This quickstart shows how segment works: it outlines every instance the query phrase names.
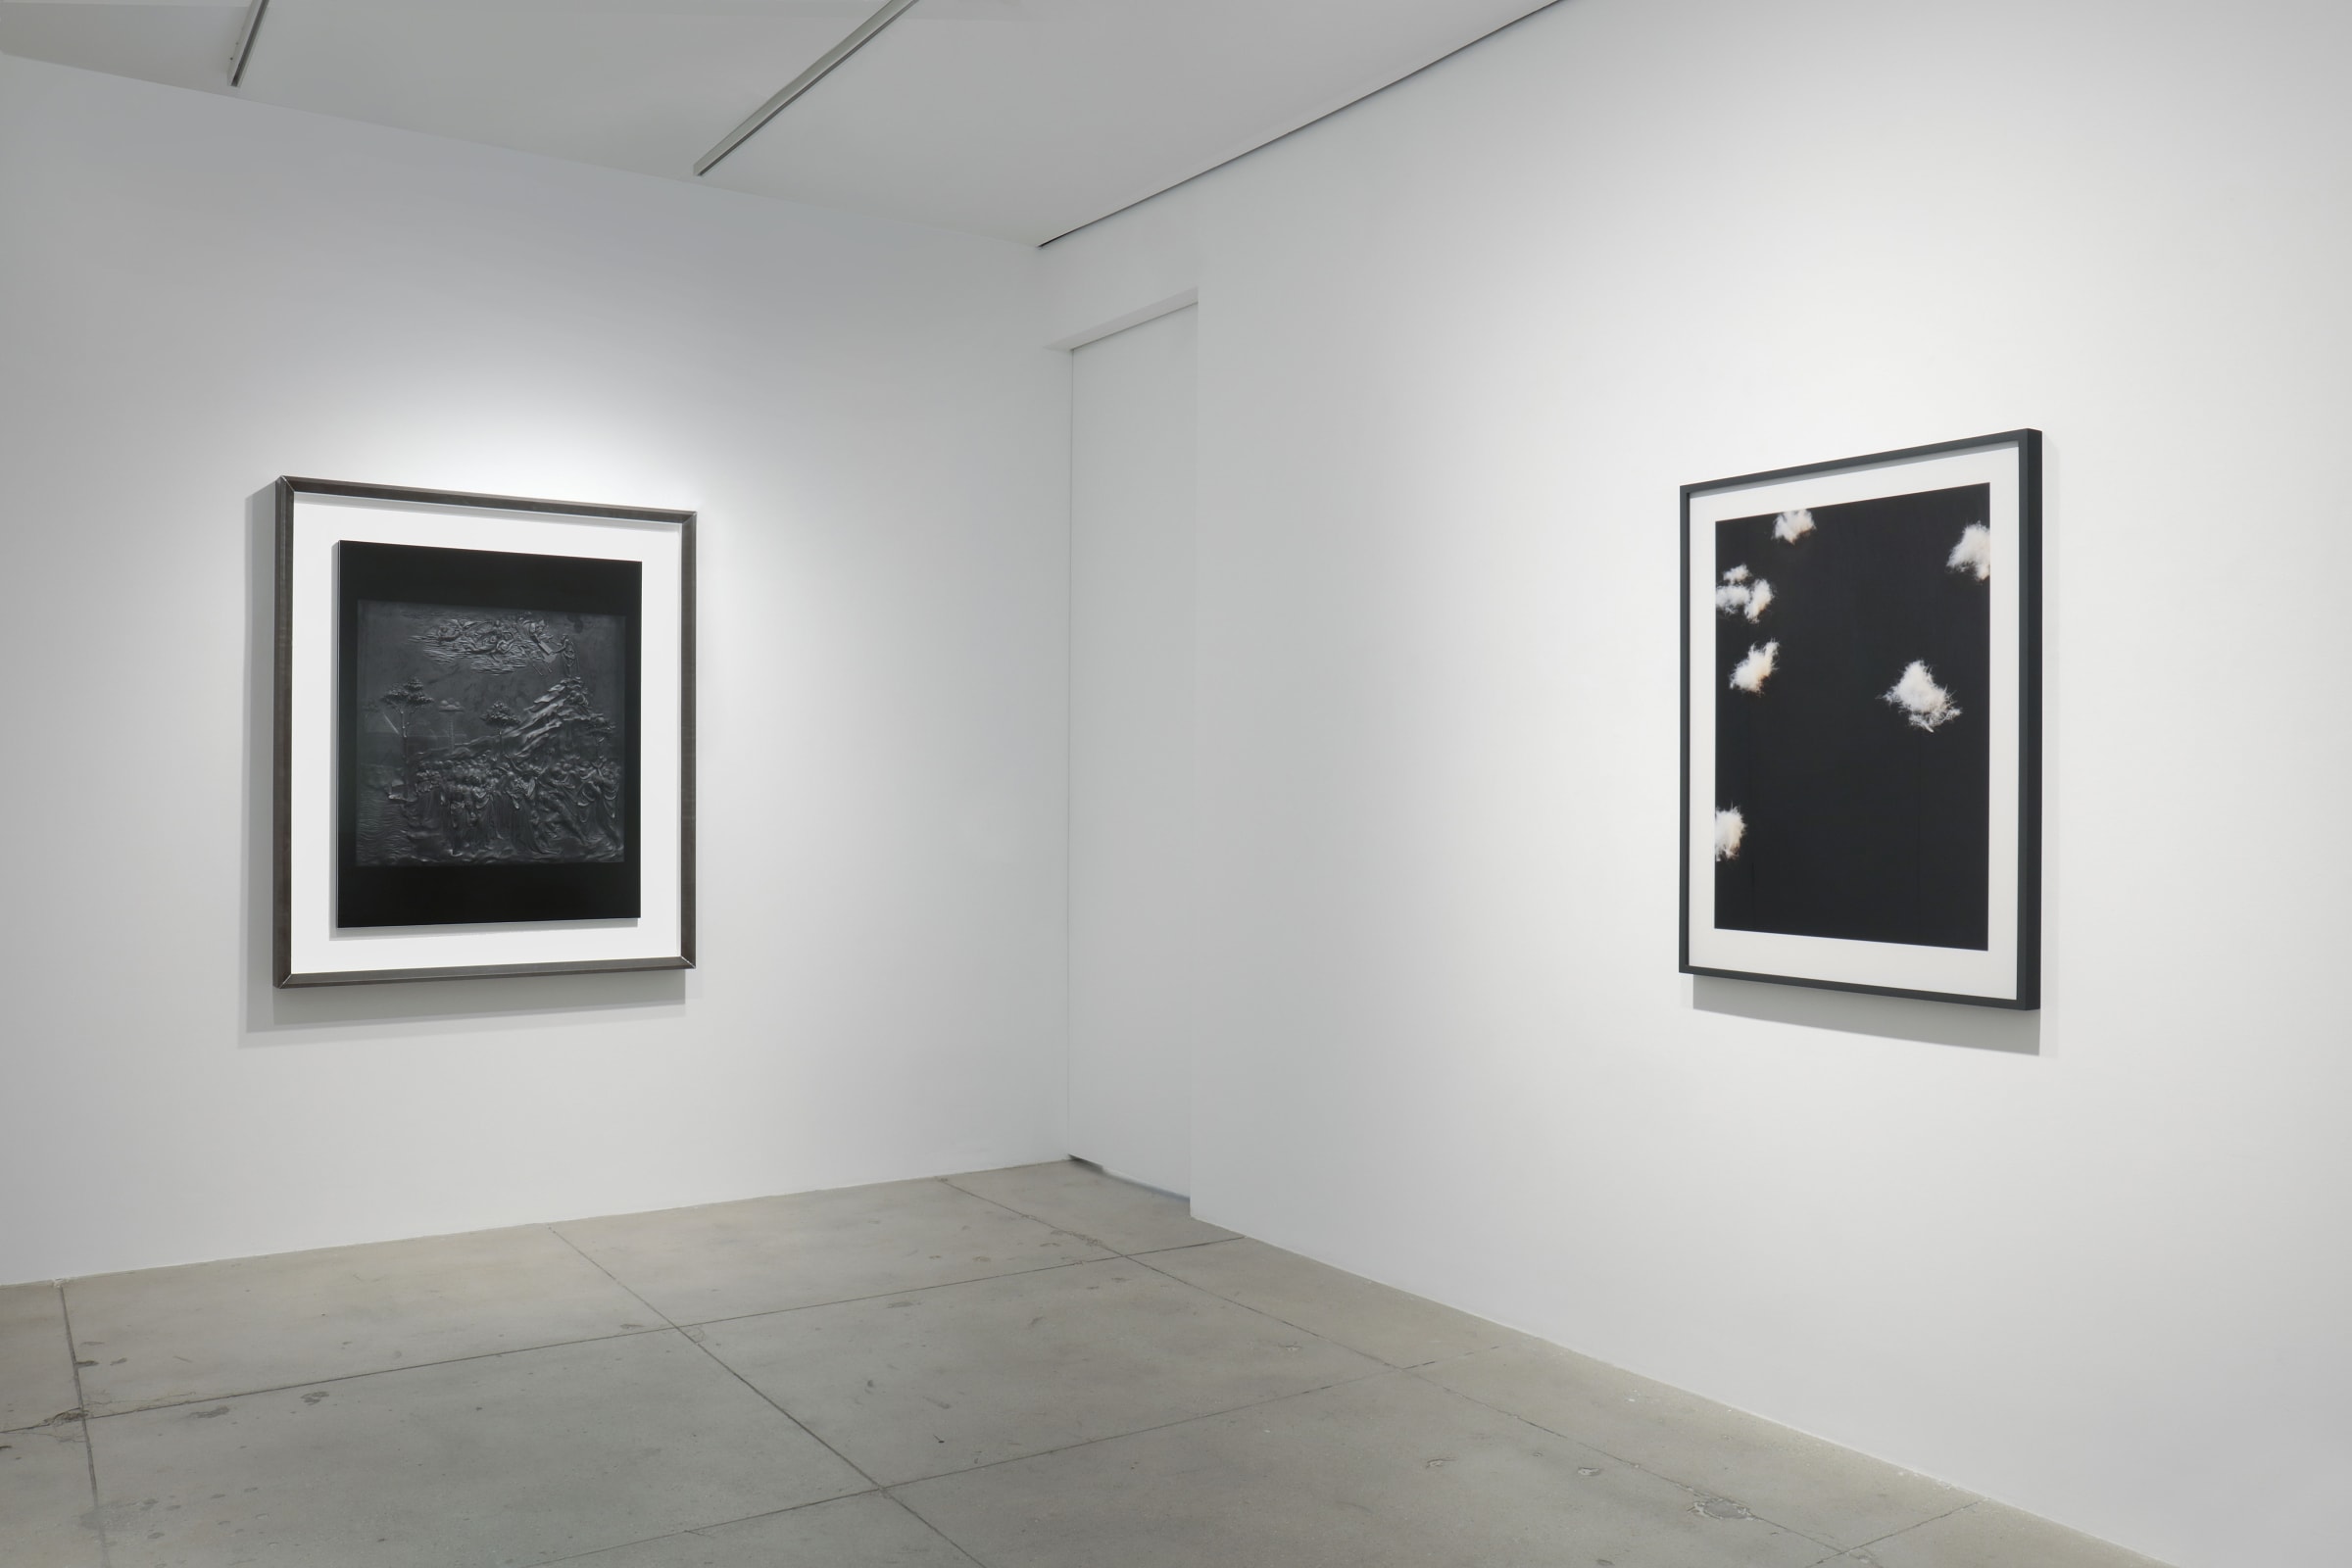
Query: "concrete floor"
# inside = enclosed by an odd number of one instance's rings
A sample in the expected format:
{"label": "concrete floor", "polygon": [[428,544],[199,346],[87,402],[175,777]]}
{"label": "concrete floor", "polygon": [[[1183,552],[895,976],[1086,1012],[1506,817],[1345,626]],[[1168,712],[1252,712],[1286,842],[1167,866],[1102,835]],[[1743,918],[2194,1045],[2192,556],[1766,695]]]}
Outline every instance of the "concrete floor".
{"label": "concrete floor", "polygon": [[562,1562],[587,1568],[2148,1568],[2139,1558],[1961,1492],[1194,1220],[1178,1201],[1062,1163],[925,1181],[0,1289],[0,1560],[15,1568],[466,1568]]}

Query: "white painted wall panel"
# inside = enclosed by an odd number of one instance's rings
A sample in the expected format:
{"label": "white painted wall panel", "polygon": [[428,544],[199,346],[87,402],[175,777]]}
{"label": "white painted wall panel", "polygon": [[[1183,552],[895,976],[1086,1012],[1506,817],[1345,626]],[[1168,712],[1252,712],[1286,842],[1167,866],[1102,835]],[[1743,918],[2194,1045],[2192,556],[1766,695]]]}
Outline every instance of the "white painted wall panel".
{"label": "white painted wall panel", "polygon": [[1072,546],[1069,1149],[1116,1172],[1170,1192],[1190,1192],[1196,845],[1193,771],[1195,404],[1196,311],[1188,307],[1077,348],[1072,355]]}
{"label": "white painted wall panel", "polygon": [[[1031,254],[1002,245],[0,58],[0,498],[11,655],[0,822],[0,1281],[127,1267],[789,1191],[1054,1157],[1062,1152],[1066,571],[1066,360],[1037,346]],[[280,472],[700,511],[700,969],[689,973],[274,992],[268,987],[269,541],[253,499]]]}
{"label": "white painted wall panel", "polygon": [[[2352,1406],[2352,1066],[2340,1002],[2352,849],[2332,828],[2352,751],[2333,694],[2352,562],[2335,458],[2352,423],[2352,105],[2338,79],[2352,10],[2285,0],[2223,9],[2083,0],[1888,6],[1866,0],[1572,0],[1365,105],[1046,253],[1064,292],[1051,334],[1113,311],[1102,276],[1201,289],[1199,792],[1203,948],[1194,1198],[1201,1215],[1926,1471],[2192,1568],[2337,1560]],[[2027,1017],[1679,977],[1676,959],[1676,487],[1683,482],[2032,424],[2048,431],[2047,1006]]]}

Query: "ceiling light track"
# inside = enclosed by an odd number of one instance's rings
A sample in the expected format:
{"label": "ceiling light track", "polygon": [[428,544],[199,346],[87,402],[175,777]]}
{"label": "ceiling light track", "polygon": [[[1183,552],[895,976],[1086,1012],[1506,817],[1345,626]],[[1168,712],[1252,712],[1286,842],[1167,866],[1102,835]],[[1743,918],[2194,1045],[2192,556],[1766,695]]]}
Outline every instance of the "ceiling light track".
{"label": "ceiling light track", "polygon": [[1559,5],[1566,0],[1543,0],[1528,11],[1380,86],[1374,87],[1306,121],[1150,193],[1134,199],[1043,241],[1036,248],[1043,249],[1173,191],[1265,150],[1392,90]]}
{"label": "ceiling light track", "polygon": [[251,53],[252,46],[270,0],[251,0],[228,64],[228,79],[232,88],[239,85]]}
{"label": "ceiling light track", "polygon": [[[865,21],[767,101],[709,152],[695,165],[694,173],[702,176],[752,136],[798,97],[804,94],[915,4],[917,0],[887,0]],[[267,0],[256,0],[257,13]]]}

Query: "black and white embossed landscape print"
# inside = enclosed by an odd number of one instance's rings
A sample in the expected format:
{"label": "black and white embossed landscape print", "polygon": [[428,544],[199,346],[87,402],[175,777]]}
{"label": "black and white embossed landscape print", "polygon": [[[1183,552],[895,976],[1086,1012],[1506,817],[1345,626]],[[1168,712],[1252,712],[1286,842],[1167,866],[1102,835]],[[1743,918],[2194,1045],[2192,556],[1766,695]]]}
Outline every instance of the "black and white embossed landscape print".
{"label": "black and white embossed landscape print", "polygon": [[1683,966],[1686,971],[2025,1006],[2037,1005],[2036,570],[2037,443],[2033,432],[2016,433],[1685,488],[1686,695]]}
{"label": "black and white embossed landscape print", "polygon": [[355,863],[364,866],[565,863],[624,859],[627,736],[619,714],[628,684],[624,622],[619,615],[369,601],[360,604],[356,700],[351,710],[360,722]]}
{"label": "black and white embossed landscape print", "polygon": [[343,761],[338,791],[343,826],[337,923],[349,927],[631,917],[638,909],[634,839],[640,571],[638,563],[350,541],[341,545]]}

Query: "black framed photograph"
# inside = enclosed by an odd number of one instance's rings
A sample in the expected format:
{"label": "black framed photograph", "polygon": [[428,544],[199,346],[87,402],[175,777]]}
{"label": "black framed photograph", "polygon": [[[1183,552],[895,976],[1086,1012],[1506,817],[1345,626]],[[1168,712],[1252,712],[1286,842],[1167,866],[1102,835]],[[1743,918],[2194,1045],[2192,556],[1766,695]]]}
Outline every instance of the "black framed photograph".
{"label": "black framed photograph", "polygon": [[1690,973],[2028,1009],[2039,1006],[2039,432],[2017,431],[1688,485],[1682,489],[1683,771],[1681,969]]}
{"label": "black framed photograph", "polygon": [[458,977],[692,967],[693,961],[693,514],[286,477],[276,483],[276,564],[274,984],[284,987]]}

